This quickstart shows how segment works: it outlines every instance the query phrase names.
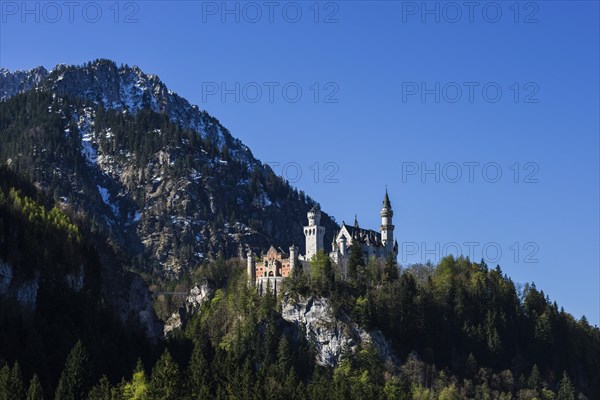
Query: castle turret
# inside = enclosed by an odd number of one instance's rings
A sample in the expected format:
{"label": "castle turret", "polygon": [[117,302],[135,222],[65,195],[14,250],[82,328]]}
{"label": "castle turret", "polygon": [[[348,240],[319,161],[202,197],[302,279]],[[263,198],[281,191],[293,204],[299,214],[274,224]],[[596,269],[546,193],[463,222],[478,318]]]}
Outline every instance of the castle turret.
{"label": "castle turret", "polygon": [[354,226],[354,230],[352,235],[351,242],[355,242],[353,241],[359,242],[360,240],[360,230],[357,216],[355,213]]}
{"label": "castle turret", "polygon": [[340,238],[339,246],[339,250],[342,256],[346,255],[347,242],[346,237],[346,236],[342,235]]}
{"label": "castle turret", "polygon": [[298,254],[296,245],[292,245],[289,249],[290,272],[289,270],[290,277],[293,273],[293,272],[297,265],[297,260]]}
{"label": "castle turret", "polygon": [[320,226],[321,213],[318,206],[314,206],[307,214],[308,221],[308,225],[304,227],[304,231],[306,248],[305,260],[309,261],[317,252],[324,249],[323,240],[325,229],[324,227]]}
{"label": "castle turret", "polygon": [[386,255],[394,252],[394,240],[393,236],[394,226],[392,222],[393,214],[391,203],[389,199],[388,193],[386,188],[385,195],[380,215],[381,215],[381,239],[384,246]]}
{"label": "castle turret", "polygon": [[319,207],[315,205],[308,211],[307,215],[309,226],[317,226],[320,224],[321,214]]}
{"label": "castle turret", "polygon": [[250,249],[247,254],[247,270],[248,284],[254,286],[256,281],[256,275],[255,260],[254,255]]}
{"label": "castle turret", "polygon": [[338,249],[337,242],[336,244],[337,231],[335,231],[333,236],[332,239],[332,252],[336,252]]}

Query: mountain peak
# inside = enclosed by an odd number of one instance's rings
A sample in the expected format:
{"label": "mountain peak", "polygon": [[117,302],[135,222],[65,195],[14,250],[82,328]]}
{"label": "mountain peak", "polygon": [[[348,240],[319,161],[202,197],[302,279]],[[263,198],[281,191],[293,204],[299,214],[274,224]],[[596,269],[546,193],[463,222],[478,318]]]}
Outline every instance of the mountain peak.
{"label": "mountain peak", "polygon": [[0,68],[0,101],[5,100],[19,93],[25,92],[38,86],[50,73],[43,66],[39,66],[28,70],[17,70],[13,72],[5,68]]}
{"label": "mountain peak", "polygon": [[114,61],[106,59],[98,59],[81,65],[57,64],[50,73],[43,67],[26,71],[11,72],[6,69],[0,76],[0,101],[6,100],[15,95],[33,89],[47,91],[60,96],[76,97],[102,106],[106,109],[114,109],[135,114],[143,109],[166,114],[172,122],[183,128],[196,131],[204,138],[208,138],[220,148],[226,145],[230,152],[236,153],[249,166],[257,163],[248,148],[232,136],[215,118],[167,88],[158,75],[145,73],[141,68],[135,65],[131,67],[126,64],[119,66]]}

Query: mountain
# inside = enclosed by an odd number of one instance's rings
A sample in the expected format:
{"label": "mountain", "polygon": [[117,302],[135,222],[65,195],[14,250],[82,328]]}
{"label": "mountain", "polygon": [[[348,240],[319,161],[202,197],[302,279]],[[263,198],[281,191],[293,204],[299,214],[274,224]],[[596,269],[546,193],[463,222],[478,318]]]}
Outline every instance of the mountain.
{"label": "mountain", "polygon": [[[130,257],[133,268],[146,273],[177,277],[191,270],[194,265],[217,256],[235,256],[250,248],[259,251],[273,244],[286,250],[292,243],[303,247],[304,241],[300,227],[306,223],[306,212],[316,203],[302,192],[295,189],[252,155],[250,149],[237,139],[217,120],[171,91],[157,76],[146,74],[136,67],[120,66],[109,60],[99,60],[80,66],[57,65],[50,73],[41,67],[27,71],[0,71],[0,163],[25,176],[64,204],[88,215],[98,230],[107,232],[112,244]],[[328,230],[324,241],[330,244],[333,233],[339,226],[325,213],[322,223]]]}

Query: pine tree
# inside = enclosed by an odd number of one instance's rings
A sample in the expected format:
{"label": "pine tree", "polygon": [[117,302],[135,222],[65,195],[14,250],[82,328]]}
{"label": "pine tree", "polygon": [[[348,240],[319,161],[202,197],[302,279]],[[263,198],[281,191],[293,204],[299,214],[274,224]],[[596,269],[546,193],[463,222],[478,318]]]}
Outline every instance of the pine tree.
{"label": "pine tree", "polygon": [[10,368],[5,363],[0,370],[0,400],[9,400],[10,398],[9,386],[10,376]]}
{"label": "pine tree", "polygon": [[181,384],[178,364],[175,363],[167,349],[166,348],[163,354],[154,366],[148,390],[148,400],[179,400],[181,393]]}
{"label": "pine tree", "polygon": [[275,296],[272,290],[270,280],[267,280],[267,284],[265,289],[265,293],[262,299],[261,307],[260,311],[260,315],[264,317],[270,315],[275,308],[277,303]]}
{"label": "pine tree", "polygon": [[440,392],[438,400],[459,400],[460,398],[459,392],[455,385],[453,384],[449,386],[445,386]]}
{"label": "pine tree", "polygon": [[104,374],[100,380],[99,384],[95,386],[91,389],[89,394],[87,400],[117,400],[115,394],[116,396],[115,390],[111,386],[107,378]]}
{"label": "pine tree", "polygon": [[532,389],[536,390],[540,390],[542,386],[542,380],[540,372],[538,367],[537,364],[534,364],[528,380],[527,383],[529,388]]}
{"label": "pine tree", "polygon": [[354,243],[350,248],[350,255],[348,261],[348,273],[350,281],[355,283],[361,281],[364,275],[365,262],[360,244]]}
{"label": "pine tree", "polygon": [[475,356],[471,353],[470,353],[466,361],[465,366],[465,376],[469,378],[474,378],[477,370],[477,362]]}
{"label": "pine tree", "polygon": [[387,256],[383,277],[385,282],[392,283],[398,280],[399,276],[399,272],[397,263],[394,255],[391,253]]}
{"label": "pine tree", "polygon": [[566,371],[563,372],[563,377],[560,383],[560,386],[558,394],[556,398],[558,400],[576,400],[576,395],[575,390],[568,375]]}
{"label": "pine tree", "polygon": [[194,343],[194,347],[190,361],[189,369],[191,393],[194,399],[206,399],[210,398],[211,390],[211,378],[210,363],[207,356],[207,349],[208,345],[203,337],[202,337]]}
{"label": "pine tree", "polygon": [[294,369],[292,367],[284,378],[283,383],[283,394],[286,399],[292,400],[296,400],[296,399],[300,400],[301,395],[304,391],[304,389],[300,382],[299,382]]}
{"label": "pine tree", "polygon": [[43,400],[44,396],[43,395],[43,391],[39,378],[37,374],[34,374],[30,382],[29,387],[27,393],[26,400]]}
{"label": "pine tree", "polygon": [[266,319],[266,325],[264,329],[264,336],[262,346],[263,364],[266,368],[271,365],[275,359],[276,355],[277,338],[277,334],[273,312],[270,312]]}
{"label": "pine tree", "polygon": [[284,379],[287,375],[291,367],[292,361],[290,355],[290,346],[287,337],[283,334],[279,342],[277,353],[278,360],[277,363],[279,375],[279,379]]}
{"label": "pine tree", "polygon": [[23,397],[23,387],[20,366],[16,361],[12,369],[5,364],[0,370],[0,400],[21,400]]}
{"label": "pine tree", "polygon": [[144,369],[142,362],[139,358],[138,360],[133,375],[131,382],[124,382],[122,385],[122,393],[124,398],[128,400],[140,400],[145,399],[148,390],[148,386]]}
{"label": "pine tree", "polygon": [[255,391],[254,382],[255,384],[255,375],[251,365],[251,361],[250,357],[247,357],[241,370],[240,371],[240,376],[238,384],[240,391],[244,397],[250,398],[252,393]]}
{"label": "pine tree", "polygon": [[330,383],[328,379],[324,376],[323,371],[320,367],[316,367],[313,372],[313,374],[307,386],[307,397],[312,400],[322,400],[328,398],[328,394],[327,389]]}
{"label": "pine tree", "polygon": [[55,395],[55,400],[76,400],[83,399],[90,386],[90,362],[86,351],[81,341],[78,341],[69,354],[66,361],[65,367],[61,375]]}
{"label": "pine tree", "polygon": [[24,394],[21,372],[20,366],[18,362],[15,362],[12,369],[11,369],[9,381],[9,385],[8,389],[12,399],[19,400],[23,398]]}
{"label": "pine tree", "polygon": [[334,281],[334,274],[329,256],[320,249],[313,257],[310,262],[311,286],[320,294],[328,293]]}

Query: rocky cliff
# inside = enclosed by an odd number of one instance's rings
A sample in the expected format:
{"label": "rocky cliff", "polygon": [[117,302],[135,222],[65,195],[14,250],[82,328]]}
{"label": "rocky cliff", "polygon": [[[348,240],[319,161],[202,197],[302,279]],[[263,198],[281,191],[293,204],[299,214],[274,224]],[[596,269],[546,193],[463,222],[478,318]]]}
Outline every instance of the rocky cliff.
{"label": "rocky cliff", "polygon": [[317,362],[323,366],[336,366],[345,351],[354,352],[359,345],[372,344],[378,351],[383,360],[395,361],[391,347],[380,331],[369,332],[363,329],[346,317],[341,318],[334,315],[330,302],[327,298],[313,297],[296,299],[284,298],[281,302],[281,315],[285,320],[294,324],[303,331],[307,339],[313,344],[317,354]]}
{"label": "rocky cliff", "polygon": [[205,281],[194,286],[189,292],[184,301],[177,311],[173,312],[169,318],[165,321],[163,334],[167,338],[174,330],[183,328],[188,319],[199,312],[203,304],[211,299],[214,295],[214,291],[208,283],[209,282]]}

